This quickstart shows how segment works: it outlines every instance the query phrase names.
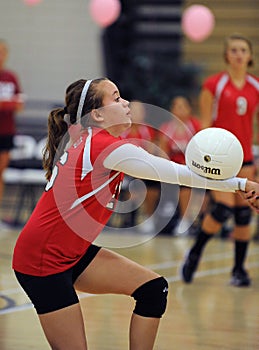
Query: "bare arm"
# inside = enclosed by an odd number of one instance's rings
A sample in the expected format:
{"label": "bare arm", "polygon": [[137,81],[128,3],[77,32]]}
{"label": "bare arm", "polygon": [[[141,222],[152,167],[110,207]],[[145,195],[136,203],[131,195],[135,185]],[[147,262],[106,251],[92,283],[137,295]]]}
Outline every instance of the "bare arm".
{"label": "bare arm", "polygon": [[158,141],[159,148],[161,151],[161,156],[165,158],[168,156],[169,156],[169,152],[168,143],[167,137],[165,135],[161,135],[159,138],[159,143]]}
{"label": "bare arm", "polygon": [[202,129],[210,127],[212,124],[213,101],[215,99],[214,98],[212,94],[209,90],[205,89],[203,89],[200,94],[199,101],[200,116],[201,126]]}
{"label": "bare arm", "polygon": [[24,106],[24,94],[17,94],[13,96],[13,98],[5,100],[0,100],[0,108],[1,110],[5,110],[17,112],[21,112],[23,110]]}
{"label": "bare arm", "polygon": [[25,95],[21,93],[19,94],[17,94],[15,98],[16,102],[16,112],[20,112],[24,109],[25,99]]}

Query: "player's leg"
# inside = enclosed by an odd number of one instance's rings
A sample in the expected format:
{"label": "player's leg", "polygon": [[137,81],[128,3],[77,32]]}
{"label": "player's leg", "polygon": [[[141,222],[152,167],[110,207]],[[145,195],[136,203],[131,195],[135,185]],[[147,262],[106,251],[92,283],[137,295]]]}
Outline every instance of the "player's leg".
{"label": "player's leg", "polygon": [[217,233],[218,233],[222,226],[228,219],[232,215],[233,211],[234,201],[234,194],[215,191],[211,193],[213,198],[213,203],[209,212],[205,215],[201,225],[200,231],[195,239],[194,243],[186,256],[183,264],[181,270],[181,274],[183,281],[187,283],[191,283],[193,279],[194,274],[198,267],[198,265],[205,247],[211,238]]}
{"label": "player's leg", "polygon": [[140,232],[149,234],[155,231],[156,227],[155,213],[157,206],[160,194],[160,183],[156,181],[148,180],[144,180],[144,181],[146,188],[146,192],[144,201],[141,207],[145,219],[139,227]]}
{"label": "player's leg", "polygon": [[[251,208],[247,206],[245,201],[237,194],[236,197],[234,212],[235,226],[232,236],[234,241],[234,265],[232,271],[231,284],[238,287],[243,286],[249,286],[251,282],[250,278],[244,266],[248,250],[249,243],[251,238],[251,228],[250,224],[252,216]],[[246,178],[254,179],[255,169],[253,165],[247,165],[242,168],[239,175]]]}
{"label": "player's leg", "polygon": [[10,152],[7,150],[0,150],[0,205],[1,203],[1,202],[3,194],[4,183],[3,182],[3,173],[4,171],[7,167],[9,163],[10,157]]}
{"label": "player's leg", "polygon": [[152,350],[154,344],[160,319],[164,312],[166,307],[166,302],[168,285],[165,279],[156,273],[114,252],[102,248],[91,263],[81,274],[77,279],[74,286],[80,291],[100,294],[104,293],[121,294],[132,296],[136,301],[136,305],[131,319],[130,332],[130,350]]}
{"label": "player's leg", "polygon": [[156,209],[159,198],[160,192],[160,183],[156,181],[148,180],[146,180],[147,191],[146,196],[146,197],[143,204],[145,208],[145,211],[148,217],[152,216],[154,213]]}
{"label": "player's leg", "polygon": [[42,277],[26,275],[16,272],[16,277],[33,304],[36,310],[42,327],[46,337],[52,349],[59,350],[87,350],[87,345],[83,319],[78,298],[73,286],[72,271],[70,268],[70,270],[52,275]]}
{"label": "player's leg", "polygon": [[87,346],[86,337],[83,318],[80,305],[79,303],[72,305],[53,312],[48,313],[39,315],[40,322],[46,337],[50,345],[52,350],[87,350]]}
{"label": "player's leg", "polygon": [[190,214],[188,210],[188,208],[190,201],[192,191],[190,188],[183,186],[180,187],[179,198],[179,202],[178,207],[179,205],[179,211],[180,215],[179,222],[174,231],[175,235],[178,236],[185,234],[186,235],[187,234],[192,222],[191,221]]}

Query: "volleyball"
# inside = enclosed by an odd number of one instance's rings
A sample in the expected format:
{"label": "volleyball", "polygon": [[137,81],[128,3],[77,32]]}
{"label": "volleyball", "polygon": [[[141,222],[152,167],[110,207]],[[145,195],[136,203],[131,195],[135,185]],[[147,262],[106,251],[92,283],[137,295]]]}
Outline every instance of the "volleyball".
{"label": "volleyball", "polygon": [[243,150],[241,144],[235,135],[228,131],[222,128],[210,127],[202,130],[195,134],[189,142],[185,152],[185,161],[190,170],[199,175],[208,178],[216,180],[224,180],[236,176],[239,172],[242,166],[243,160]]}

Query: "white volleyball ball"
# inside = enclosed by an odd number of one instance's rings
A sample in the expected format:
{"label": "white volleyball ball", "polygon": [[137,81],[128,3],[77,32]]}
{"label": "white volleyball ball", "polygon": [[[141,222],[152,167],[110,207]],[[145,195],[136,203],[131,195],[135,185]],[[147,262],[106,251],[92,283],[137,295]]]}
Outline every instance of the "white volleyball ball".
{"label": "white volleyball ball", "polygon": [[188,144],[185,153],[186,165],[195,173],[201,176],[212,179],[223,180],[236,176],[239,172],[242,166],[243,160],[243,150],[240,142],[234,134],[222,128],[210,127],[200,131],[194,135]]}

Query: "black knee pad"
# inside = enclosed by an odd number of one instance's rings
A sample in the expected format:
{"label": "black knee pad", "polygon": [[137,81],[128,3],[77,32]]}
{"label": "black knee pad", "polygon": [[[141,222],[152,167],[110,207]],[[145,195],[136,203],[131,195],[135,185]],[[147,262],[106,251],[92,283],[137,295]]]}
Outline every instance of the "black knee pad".
{"label": "black knee pad", "polygon": [[211,212],[211,216],[217,221],[222,224],[227,221],[229,217],[233,214],[233,208],[230,207],[224,204],[219,202],[215,202],[213,205]]}
{"label": "black knee pad", "polygon": [[251,220],[252,215],[252,211],[250,207],[244,206],[240,206],[242,207],[235,207],[234,209],[234,213],[235,221],[236,225],[241,226],[245,226],[249,224]]}
{"label": "black knee pad", "polygon": [[136,300],[136,304],[135,308],[133,312],[138,315],[146,317],[161,318],[166,309],[167,301],[168,288],[168,284],[164,277],[160,277],[149,281],[137,288],[131,296]]}

